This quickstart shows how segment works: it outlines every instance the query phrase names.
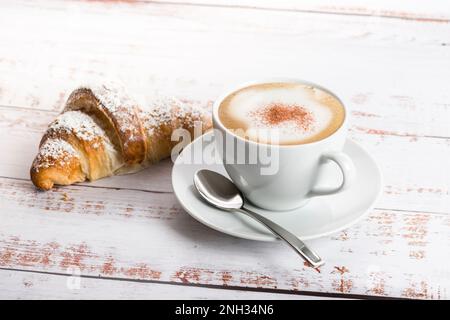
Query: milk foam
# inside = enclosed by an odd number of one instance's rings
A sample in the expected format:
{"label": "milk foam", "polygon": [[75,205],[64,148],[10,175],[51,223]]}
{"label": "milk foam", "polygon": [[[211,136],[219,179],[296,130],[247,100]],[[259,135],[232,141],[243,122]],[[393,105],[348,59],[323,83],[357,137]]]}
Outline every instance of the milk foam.
{"label": "milk foam", "polygon": [[[223,124],[231,129],[237,129],[238,127],[246,131],[247,138],[251,140],[263,142],[283,144],[292,144],[299,143],[310,140],[322,132],[326,131],[335,121],[335,113],[330,106],[330,99],[337,100],[327,93],[317,88],[300,84],[274,84],[251,86],[238,91],[226,99],[226,115],[222,119],[226,118],[226,122],[234,124],[239,124],[232,128],[226,123]],[[288,110],[294,110],[294,115],[297,107],[300,114],[305,114],[305,118],[293,119],[287,119],[268,122],[262,115],[273,109],[274,105]],[[269,140],[276,138],[279,142]]]}

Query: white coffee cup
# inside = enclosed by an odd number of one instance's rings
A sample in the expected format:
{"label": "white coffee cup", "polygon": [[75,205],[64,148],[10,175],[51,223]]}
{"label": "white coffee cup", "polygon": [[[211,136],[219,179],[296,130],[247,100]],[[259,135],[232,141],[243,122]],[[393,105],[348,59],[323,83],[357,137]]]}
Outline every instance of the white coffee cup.
{"label": "white coffee cup", "polygon": [[[296,79],[278,78],[246,83],[227,92],[215,101],[213,108],[213,123],[215,135],[216,147],[228,174],[232,180],[250,202],[259,207],[270,210],[283,211],[300,207],[313,197],[335,194],[344,190],[350,186],[356,175],[356,171],[352,161],[342,150],[346,139],[348,115],[348,111],[340,99],[329,90],[313,83]],[[340,101],[345,111],[345,118],[338,130],[321,140],[305,144],[287,145],[258,143],[241,137],[235,134],[221,123],[219,116],[219,106],[226,97],[242,88],[254,85],[274,82],[293,83],[309,85],[325,91]],[[331,161],[336,164],[336,170],[341,171],[342,181],[336,181],[336,186],[317,187],[317,179],[324,165]],[[259,157],[254,158],[255,152]]]}

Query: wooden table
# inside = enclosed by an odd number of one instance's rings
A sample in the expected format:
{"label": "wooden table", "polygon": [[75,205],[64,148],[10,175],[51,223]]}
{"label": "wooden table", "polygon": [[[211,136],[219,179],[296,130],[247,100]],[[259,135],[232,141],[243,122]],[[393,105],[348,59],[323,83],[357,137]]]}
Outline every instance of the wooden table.
{"label": "wooden table", "polygon": [[[32,1],[0,1],[0,298],[214,298],[281,299],[384,297],[432,299],[450,299],[450,4],[435,0],[381,1],[332,0],[280,1],[236,0],[196,1]],[[383,193],[376,206],[362,222],[340,233],[309,242],[328,262],[319,272],[307,266],[281,242],[263,243],[230,237],[203,226],[184,212],[175,199],[170,182],[171,161],[165,161],[141,173],[38,192],[29,181],[29,167],[46,126],[61,110],[70,91],[86,81],[120,79],[135,95],[148,100],[156,92],[209,104],[228,85],[268,76],[293,76],[320,83],[338,93],[352,110],[350,137],[370,151],[382,167],[385,183]]]}

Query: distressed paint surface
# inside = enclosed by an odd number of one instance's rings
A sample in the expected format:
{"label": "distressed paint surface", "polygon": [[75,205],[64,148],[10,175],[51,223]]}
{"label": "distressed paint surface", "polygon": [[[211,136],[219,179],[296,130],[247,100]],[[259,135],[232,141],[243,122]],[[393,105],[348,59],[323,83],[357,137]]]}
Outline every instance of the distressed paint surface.
{"label": "distressed paint surface", "polygon": [[[274,4],[266,1],[220,2],[153,3],[145,1],[1,1],[0,9],[0,146],[2,153],[0,166],[0,294],[7,298],[50,297],[49,289],[65,297],[139,297],[161,293],[161,297],[219,297],[250,288],[269,292],[253,293],[255,298],[303,297],[303,293],[396,297],[426,299],[450,299],[450,271],[445,261],[449,261],[450,229],[450,96],[448,89],[450,62],[450,9],[433,2],[399,1],[356,2],[352,0],[303,2],[281,1]],[[120,79],[144,104],[157,93],[174,95],[194,103],[210,104],[229,84],[269,76],[301,77],[323,84],[339,94],[351,110],[350,137],[366,148],[379,162],[385,177],[383,195],[364,221],[338,234],[310,242],[328,263],[320,269],[311,269],[281,243],[261,243],[233,238],[209,229],[190,218],[177,203],[170,184],[171,161],[165,161],[138,174],[111,178],[43,193],[34,189],[28,177],[28,170],[45,127],[58,113],[71,90],[82,82]],[[60,286],[60,280],[77,271],[86,276],[83,289],[75,293]],[[194,288],[190,285],[208,285],[212,288]],[[115,281],[114,278],[148,282]],[[127,24],[117,24],[119,16]]]}
{"label": "distressed paint surface", "polygon": [[445,264],[435,264],[436,259],[449,260],[449,252],[441,249],[450,245],[450,215],[374,209],[365,220],[344,232],[310,242],[328,261],[319,271],[306,266],[282,243],[261,243],[233,238],[209,229],[187,216],[179,206],[171,193],[165,194],[121,189],[115,190],[100,188],[93,194],[92,189],[80,186],[61,188],[45,193],[36,191],[27,180],[0,179],[2,221],[0,247],[0,267],[63,273],[79,270],[84,275],[130,279],[141,279],[164,282],[278,290],[282,292],[301,291],[401,297],[448,298],[449,270]]}
{"label": "distressed paint surface", "polygon": [[[450,172],[443,171],[438,168],[446,168],[450,160],[450,138],[437,138],[415,136],[412,141],[410,137],[406,137],[384,133],[375,133],[365,130],[358,130],[357,125],[351,125],[349,134],[351,138],[359,143],[369,150],[378,161],[385,177],[384,196],[377,202],[377,207],[404,210],[417,210],[446,213],[450,211],[450,199],[449,188]],[[0,144],[4,151],[3,160],[0,164],[0,176],[21,179],[29,179],[29,167],[36,153],[41,136],[49,122],[56,116],[56,112],[29,110],[5,107],[0,107]],[[93,183],[83,183],[83,185],[90,186],[114,187],[149,191],[166,192],[172,192],[170,177],[172,165],[171,160],[166,160],[137,174],[125,176],[118,176],[97,181]]]}

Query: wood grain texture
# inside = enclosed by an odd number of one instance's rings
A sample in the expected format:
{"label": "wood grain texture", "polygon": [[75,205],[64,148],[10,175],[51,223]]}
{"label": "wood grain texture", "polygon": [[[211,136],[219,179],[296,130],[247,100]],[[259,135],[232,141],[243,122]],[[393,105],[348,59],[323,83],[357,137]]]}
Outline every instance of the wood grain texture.
{"label": "wood grain texture", "polygon": [[424,2],[419,0],[402,0],[398,1],[380,0],[375,1],[345,0],[332,1],[330,0],[304,0],[300,1],[290,0],[275,1],[267,0],[197,0],[182,0],[176,1],[164,0],[160,0],[156,2],[167,3],[180,3],[194,5],[217,6],[230,6],[240,8],[245,8],[271,10],[280,10],[297,11],[313,13],[336,14],[341,14],[363,16],[372,16],[410,20],[419,22],[448,23],[450,20],[450,8],[447,4],[437,0]]}
{"label": "wood grain texture", "polygon": [[[321,298],[316,296],[307,296],[296,294],[280,294],[242,290],[206,288],[202,287],[185,285],[175,285],[156,283],[149,283],[134,281],[120,281],[109,279],[87,278],[69,274],[61,275],[47,274],[6,270],[0,270],[0,299],[13,300],[31,300],[50,299],[54,300],[79,299],[89,300],[102,299],[152,299],[156,300],[171,299],[183,300],[188,299],[200,300],[207,299],[219,299],[234,300],[238,299],[253,300],[279,299],[288,300],[315,300]],[[329,297],[326,299],[338,299]]]}
{"label": "wood grain texture", "polygon": [[450,215],[384,210],[373,210],[364,221],[339,234],[308,242],[327,259],[327,264],[318,271],[304,265],[293,252],[281,242],[263,243],[234,238],[209,229],[195,221],[182,211],[172,194],[156,194],[138,191],[98,189],[93,193],[89,188],[73,186],[48,192],[37,192],[28,181],[0,179],[0,211],[3,215],[0,230],[0,267],[62,273],[76,269],[84,275],[168,282],[276,290],[283,292],[303,291],[416,298],[448,298],[450,285],[447,264],[435,262],[450,259],[448,250],[442,250],[450,245]]}
{"label": "wood grain texture", "polygon": [[[304,13],[261,11],[145,3],[127,4],[72,2],[66,3],[50,1],[32,2],[18,2],[12,5],[2,1],[0,14],[2,53],[0,61],[0,105],[61,110],[66,97],[79,83],[116,79],[126,83],[127,87],[145,103],[157,92],[210,103],[229,85],[248,80],[271,76],[294,76],[318,82],[334,90],[351,109],[355,125],[359,130],[412,137],[417,136],[450,136],[448,121],[449,99],[446,69],[450,69],[450,24],[419,24],[412,22],[358,17],[318,15]],[[116,23],[119,18],[130,22],[123,26]],[[31,18],[17,20],[18,13]],[[425,89],[425,85],[433,87],[432,93]],[[28,55],[37,51],[40,55]]]}
{"label": "wood grain texture", "polygon": [[[352,125],[349,133],[352,139],[365,147],[378,160],[385,178],[384,196],[377,202],[377,207],[392,209],[450,213],[450,172],[447,165],[450,161],[450,138],[442,139],[436,139],[424,137],[405,137],[394,135],[367,132]],[[41,136],[49,122],[56,116],[55,112],[0,107],[0,149],[4,151],[0,167],[0,176],[29,180],[29,168],[36,153]],[[166,160],[137,174],[107,178],[90,183],[83,183],[83,185],[98,187],[135,189],[156,192],[172,192],[170,173],[172,166],[171,160]]]}
{"label": "wood grain texture", "polygon": [[[0,176],[0,269],[0,286],[8,282],[6,296],[19,298],[21,292],[33,298],[49,296],[45,288],[53,288],[67,298],[86,296],[136,297],[160,291],[168,296],[173,294],[167,283],[210,286],[211,292],[180,289],[179,296],[215,297],[215,288],[252,289],[276,293],[322,293],[430,299],[450,299],[450,275],[448,270],[450,233],[450,95],[448,88],[450,61],[450,27],[447,7],[432,2],[404,1],[359,4],[352,0],[342,0],[332,6],[328,1],[278,2],[213,2],[201,4],[194,0],[186,4],[108,1],[20,1],[0,2]],[[139,174],[105,179],[94,183],[61,188],[46,193],[38,192],[29,182],[28,169],[46,125],[54,118],[72,89],[80,83],[118,79],[144,104],[159,92],[208,105],[230,84],[269,76],[299,77],[320,83],[336,92],[351,109],[350,137],[366,148],[380,164],[385,177],[384,192],[376,207],[363,222],[347,230],[310,243],[327,259],[327,265],[318,271],[307,267],[281,243],[261,243],[229,237],[207,228],[185,214],[176,201],[170,185],[171,162],[165,161]],[[103,279],[82,278],[86,286],[79,295],[66,292],[57,285],[59,275],[38,275],[34,272],[66,273],[76,270],[85,276]],[[36,289],[28,289],[14,268],[29,271]],[[139,282],[135,287],[118,283],[112,278],[150,281],[153,288]]]}

